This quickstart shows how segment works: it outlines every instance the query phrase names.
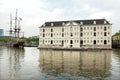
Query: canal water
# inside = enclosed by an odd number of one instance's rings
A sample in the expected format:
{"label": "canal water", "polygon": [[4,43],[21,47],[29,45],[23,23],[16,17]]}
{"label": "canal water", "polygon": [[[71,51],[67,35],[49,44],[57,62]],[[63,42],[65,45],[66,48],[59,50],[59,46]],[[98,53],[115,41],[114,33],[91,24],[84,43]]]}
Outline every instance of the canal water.
{"label": "canal water", "polygon": [[17,49],[8,47],[0,46],[0,80],[120,80],[120,51],[119,49],[107,50],[101,50],[83,51],[71,51],[53,50],[42,50],[38,49],[35,47],[26,47],[23,49]]}

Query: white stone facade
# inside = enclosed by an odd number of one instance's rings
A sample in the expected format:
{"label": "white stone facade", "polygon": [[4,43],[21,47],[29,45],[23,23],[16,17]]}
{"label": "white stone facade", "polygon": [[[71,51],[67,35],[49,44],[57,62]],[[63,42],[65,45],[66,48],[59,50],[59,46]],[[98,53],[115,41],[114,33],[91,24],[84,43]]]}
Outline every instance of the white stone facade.
{"label": "white stone facade", "polygon": [[39,40],[39,48],[49,48],[66,49],[89,49],[87,48],[92,49],[96,49],[94,48],[101,49],[111,49],[111,33],[112,35],[111,31],[112,27],[111,29],[111,24],[107,21],[104,19],[96,19],[92,20],[83,20],[67,21],[63,21],[51,22],[47,22],[40,27]]}

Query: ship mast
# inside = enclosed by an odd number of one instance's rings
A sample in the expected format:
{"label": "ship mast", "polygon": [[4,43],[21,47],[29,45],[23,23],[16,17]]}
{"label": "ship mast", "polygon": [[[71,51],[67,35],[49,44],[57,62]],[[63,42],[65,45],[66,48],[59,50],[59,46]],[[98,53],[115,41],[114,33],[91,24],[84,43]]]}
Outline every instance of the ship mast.
{"label": "ship mast", "polygon": [[14,21],[15,19],[14,27],[13,29],[13,25],[11,24],[13,24],[12,19],[12,14],[10,14],[10,27],[9,34],[10,38],[9,36],[10,39],[15,38],[19,38],[20,37],[20,33],[21,27],[20,22],[22,19],[23,18],[18,18],[18,10],[16,9],[15,17]]}
{"label": "ship mast", "polygon": [[10,26],[9,35],[10,41],[12,38],[12,31],[13,33],[12,26],[12,14],[10,14]]}
{"label": "ship mast", "polygon": [[21,28],[20,21],[23,19],[19,18],[18,22],[18,26],[17,30],[18,30],[17,35],[18,39],[20,36],[20,32]]}
{"label": "ship mast", "polygon": [[14,33],[15,36],[13,37],[17,38],[17,8],[16,10],[15,20],[15,24]]}

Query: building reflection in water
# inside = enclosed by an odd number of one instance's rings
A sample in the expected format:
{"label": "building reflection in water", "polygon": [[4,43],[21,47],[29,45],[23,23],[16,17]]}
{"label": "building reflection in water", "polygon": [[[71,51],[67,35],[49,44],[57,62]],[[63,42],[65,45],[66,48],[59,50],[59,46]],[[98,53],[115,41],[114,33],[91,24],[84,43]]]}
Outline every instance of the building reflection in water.
{"label": "building reflection in water", "polygon": [[113,49],[113,52],[114,54],[118,59],[120,62],[120,49]]}
{"label": "building reflection in water", "polygon": [[65,51],[49,50],[40,50],[39,53],[39,63],[40,63],[39,65],[42,70],[42,73],[45,73],[50,76],[55,76],[55,77],[60,75],[61,74],[66,73],[72,76],[75,76],[80,77],[78,76],[87,77],[108,77],[111,73],[110,74],[111,62],[111,51],[107,50],[99,51]]}
{"label": "building reflection in water", "polygon": [[15,77],[19,76],[18,73],[21,68],[23,60],[24,60],[24,48],[19,48],[21,49],[10,47],[8,47],[9,60],[8,64],[9,68],[9,79],[15,78]]}

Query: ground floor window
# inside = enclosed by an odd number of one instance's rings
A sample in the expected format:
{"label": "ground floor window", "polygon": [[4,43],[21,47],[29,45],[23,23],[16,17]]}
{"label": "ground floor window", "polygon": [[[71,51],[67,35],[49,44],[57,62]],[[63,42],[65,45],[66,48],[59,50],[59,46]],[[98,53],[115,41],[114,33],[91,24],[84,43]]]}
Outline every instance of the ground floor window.
{"label": "ground floor window", "polygon": [[104,44],[107,44],[107,42],[108,41],[104,40]]}
{"label": "ground floor window", "polygon": [[53,40],[51,40],[51,44],[53,44]]}
{"label": "ground floor window", "polygon": [[94,40],[93,44],[96,44],[96,40]]}
{"label": "ground floor window", "polygon": [[62,39],[62,47],[64,45],[64,41]]}
{"label": "ground floor window", "polygon": [[80,40],[80,44],[83,45],[83,40]]}
{"label": "ground floor window", "polygon": [[70,44],[73,44],[73,40],[70,40]]}

